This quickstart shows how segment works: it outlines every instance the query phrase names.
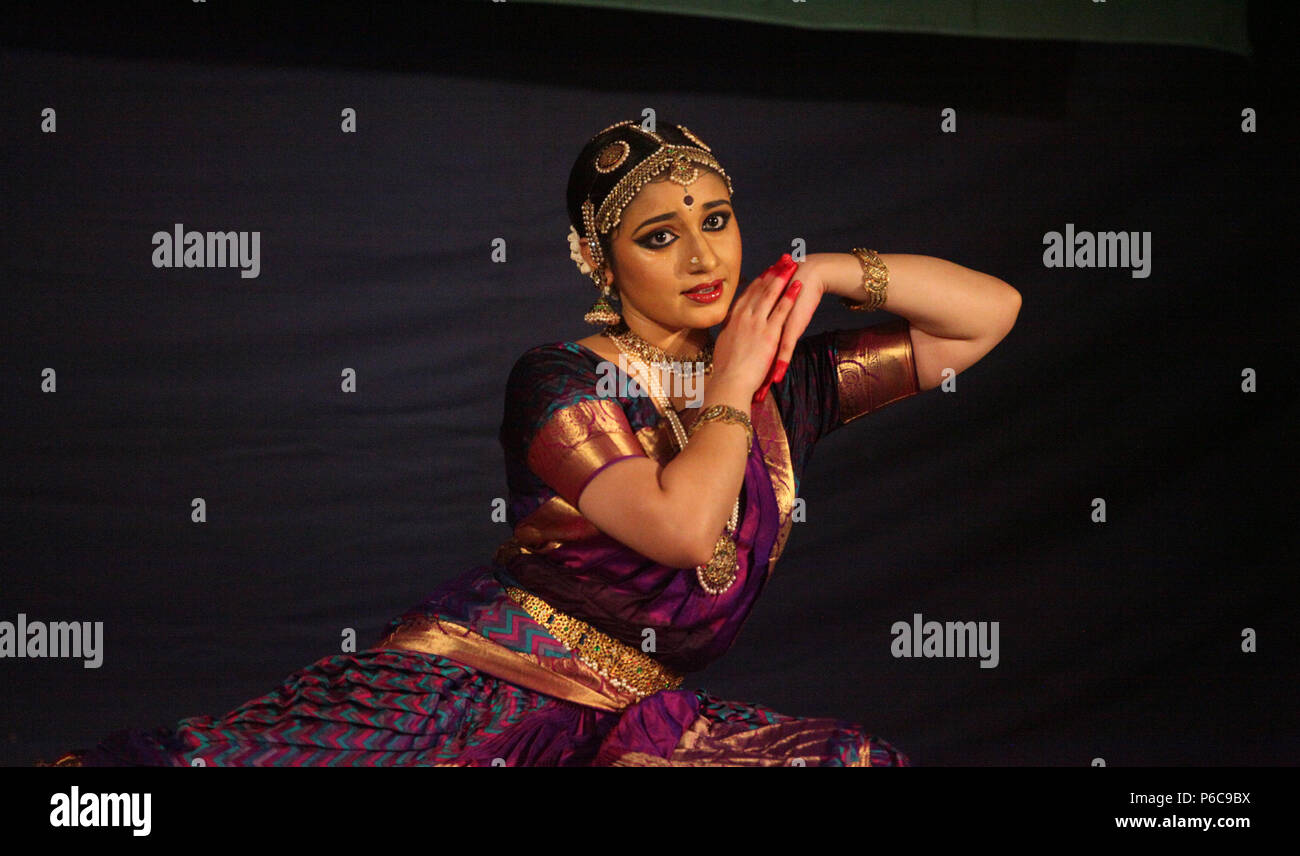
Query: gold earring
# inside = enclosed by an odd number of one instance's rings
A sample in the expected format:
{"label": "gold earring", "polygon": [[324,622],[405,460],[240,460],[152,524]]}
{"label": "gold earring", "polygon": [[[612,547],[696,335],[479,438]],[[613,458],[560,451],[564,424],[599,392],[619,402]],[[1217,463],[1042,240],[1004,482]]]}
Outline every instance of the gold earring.
{"label": "gold earring", "polygon": [[600,292],[596,301],[584,316],[584,322],[595,325],[611,325],[620,322],[622,318],[609,301],[610,286],[604,282],[604,270],[605,262],[594,223],[594,206],[588,198],[582,205],[582,212],[585,231],[588,238],[587,248],[595,265],[589,266],[589,275]]}
{"label": "gold earring", "polygon": [[596,301],[584,316],[584,321],[590,324],[604,326],[616,324],[621,320],[621,316],[609,301],[611,290],[609,285],[602,285],[598,272],[593,271],[592,277],[601,291]]}

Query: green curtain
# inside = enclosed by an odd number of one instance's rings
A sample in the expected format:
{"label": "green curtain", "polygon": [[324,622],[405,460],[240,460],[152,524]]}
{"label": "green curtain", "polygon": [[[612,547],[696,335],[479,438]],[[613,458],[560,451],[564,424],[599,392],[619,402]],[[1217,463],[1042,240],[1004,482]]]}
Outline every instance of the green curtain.
{"label": "green curtain", "polygon": [[1125,43],[1169,44],[1210,48],[1245,55],[1253,53],[1248,40],[1246,0],[999,0],[733,0],[505,0],[509,2],[527,2],[734,19],[816,29],[906,32],[1001,38],[1071,40]]}

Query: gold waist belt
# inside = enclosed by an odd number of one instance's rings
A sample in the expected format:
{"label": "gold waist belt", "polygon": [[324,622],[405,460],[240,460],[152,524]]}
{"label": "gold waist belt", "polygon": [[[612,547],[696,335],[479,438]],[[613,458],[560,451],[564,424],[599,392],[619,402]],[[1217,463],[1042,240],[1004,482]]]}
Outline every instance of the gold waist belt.
{"label": "gold waist belt", "polygon": [[662,690],[679,688],[684,682],[684,677],[668,669],[642,651],[618,640],[580,620],[555,609],[539,597],[515,587],[505,587],[506,593],[536,621],[584,662],[616,686],[641,698]]}

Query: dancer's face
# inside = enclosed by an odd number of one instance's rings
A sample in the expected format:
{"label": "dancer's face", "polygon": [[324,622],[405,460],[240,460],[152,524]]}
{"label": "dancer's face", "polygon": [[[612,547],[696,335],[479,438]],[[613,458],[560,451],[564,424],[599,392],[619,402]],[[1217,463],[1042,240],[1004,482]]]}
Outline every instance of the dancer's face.
{"label": "dancer's face", "polygon": [[[664,331],[707,328],[723,323],[738,288],[742,253],[741,237],[725,182],[714,172],[701,168],[698,180],[686,188],[665,178],[646,184],[623,211],[619,226],[611,233],[613,283],[621,301],[621,313],[631,327],[652,330],[651,323]],[[708,303],[692,300],[684,292],[721,278],[721,295]]]}

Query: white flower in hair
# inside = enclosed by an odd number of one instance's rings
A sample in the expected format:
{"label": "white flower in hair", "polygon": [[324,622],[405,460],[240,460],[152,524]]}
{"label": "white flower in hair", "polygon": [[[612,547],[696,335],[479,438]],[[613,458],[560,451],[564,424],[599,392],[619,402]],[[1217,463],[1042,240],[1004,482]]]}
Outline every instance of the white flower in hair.
{"label": "white flower in hair", "polygon": [[574,260],[582,274],[589,275],[593,270],[581,253],[580,238],[575,227],[571,225],[568,237],[570,252],[570,257]]}

